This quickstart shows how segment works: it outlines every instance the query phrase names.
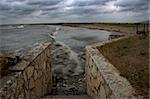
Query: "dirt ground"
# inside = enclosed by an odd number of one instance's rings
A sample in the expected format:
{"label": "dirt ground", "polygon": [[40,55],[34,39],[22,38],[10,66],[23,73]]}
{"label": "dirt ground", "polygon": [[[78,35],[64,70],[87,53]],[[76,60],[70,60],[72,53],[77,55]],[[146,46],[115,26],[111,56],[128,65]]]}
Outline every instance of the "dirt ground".
{"label": "dirt ground", "polygon": [[99,51],[117,68],[120,72],[122,76],[128,79],[132,86],[136,89],[136,93],[139,95],[144,95],[142,96],[148,97],[149,95],[149,36],[144,37],[142,36],[134,36],[127,38],[119,41],[108,44],[101,47],[98,47]]}

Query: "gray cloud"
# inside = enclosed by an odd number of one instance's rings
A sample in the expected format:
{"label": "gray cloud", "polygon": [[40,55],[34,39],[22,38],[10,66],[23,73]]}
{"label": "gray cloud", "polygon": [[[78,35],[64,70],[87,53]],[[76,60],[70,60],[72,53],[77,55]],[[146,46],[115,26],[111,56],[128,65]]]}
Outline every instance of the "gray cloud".
{"label": "gray cloud", "polygon": [[134,2],[130,0],[117,0],[115,4],[115,6],[117,6],[121,7],[121,10],[119,11],[133,11],[134,12],[135,11],[140,12],[141,11],[148,10],[148,5],[149,7],[148,3],[149,4],[148,0],[134,0]]}
{"label": "gray cloud", "polygon": [[145,14],[145,16],[148,16],[148,0],[1,0],[0,3],[0,17],[3,21],[3,23],[24,22],[23,20],[31,22],[40,22],[44,21],[49,22],[66,22],[70,21],[74,22],[83,22],[83,21],[87,22],[90,20],[91,22],[94,21],[104,22],[109,20],[110,22],[114,20],[115,18],[119,20],[115,20],[120,22],[128,21],[132,22],[133,21],[137,21],[148,20],[148,18],[146,17],[142,17],[141,15]]}
{"label": "gray cloud", "polygon": [[10,5],[5,4],[1,4],[0,2],[0,11],[4,11],[2,10],[6,11],[4,10],[9,10],[12,9],[8,6]]}
{"label": "gray cloud", "polygon": [[63,0],[30,0],[30,2],[29,0],[27,4],[31,5],[35,6],[34,5],[47,6],[55,5],[62,1]]}

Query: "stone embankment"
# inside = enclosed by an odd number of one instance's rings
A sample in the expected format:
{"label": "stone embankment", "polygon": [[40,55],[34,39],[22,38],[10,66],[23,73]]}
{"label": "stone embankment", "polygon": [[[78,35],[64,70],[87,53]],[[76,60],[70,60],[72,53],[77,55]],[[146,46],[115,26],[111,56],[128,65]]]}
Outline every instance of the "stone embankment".
{"label": "stone embankment", "polygon": [[87,87],[87,91],[88,95],[89,95],[94,99],[143,99],[143,97],[141,96],[135,96],[135,90],[128,81],[128,80],[121,76],[119,72],[104,56],[98,51],[97,47],[111,42],[114,41],[121,39],[121,38],[117,39],[116,39],[109,41],[104,42],[90,46],[87,46],[86,49],[86,65],[85,69],[86,77]]}
{"label": "stone embankment", "polygon": [[21,62],[9,69],[10,72],[11,70],[11,74],[10,74],[6,77],[1,78],[0,93],[0,99],[35,99],[45,95],[46,94],[50,93],[52,88],[52,81],[51,62],[51,44],[49,43],[45,43],[35,48],[24,57],[23,58]]}

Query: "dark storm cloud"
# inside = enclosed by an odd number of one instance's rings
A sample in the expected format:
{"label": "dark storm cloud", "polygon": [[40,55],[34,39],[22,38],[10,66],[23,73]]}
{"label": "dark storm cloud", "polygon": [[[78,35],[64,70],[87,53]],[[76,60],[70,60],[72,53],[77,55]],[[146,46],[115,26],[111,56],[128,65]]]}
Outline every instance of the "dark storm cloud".
{"label": "dark storm cloud", "polygon": [[0,11],[6,10],[10,10],[11,9],[8,4],[1,4],[0,2]]}
{"label": "dark storm cloud", "polygon": [[10,0],[7,0],[7,2],[3,0],[0,4],[0,14],[6,17],[6,18],[17,17],[22,17],[22,16],[30,14],[34,11],[36,10],[32,7],[27,5],[26,6],[23,2],[22,4],[21,2],[26,0],[17,0],[14,2]]}
{"label": "dark storm cloud", "polygon": [[31,5],[35,5],[48,6],[55,5],[62,1],[63,0],[30,0],[30,2],[29,0],[27,4]]}
{"label": "dark storm cloud", "polygon": [[1,0],[0,3],[0,18],[5,18],[5,20],[13,18],[17,20],[20,20],[24,19],[28,20],[30,17],[30,20],[35,19],[46,18],[44,19],[50,22],[51,22],[51,20],[59,21],[61,20],[65,21],[72,20],[79,20],[77,21],[87,20],[87,22],[90,18],[94,21],[95,20],[103,21],[111,19],[114,17],[120,21],[125,19],[121,17],[125,17],[126,19],[124,20],[135,20],[135,17],[140,17],[137,19],[141,19],[142,21],[141,15],[144,13],[148,13],[145,11],[148,11],[148,0]]}
{"label": "dark storm cloud", "polygon": [[121,10],[119,11],[133,11],[134,13],[134,11],[138,12],[139,11],[148,10],[148,4],[149,4],[148,0],[133,0],[135,1],[129,0],[118,0],[115,4],[115,6],[117,6],[121,7]]}
{"label": "dark storm cloud", "polygon": [[5,0],[8,2],[21,1],[19,2],[25,1],[27,0]]}
{"label": "dark storm cloud", "polygon": [[117,0],[115,4],[115,5],[124,7],[129,6],[137,6],[137,7],[148,4],[148,0],[133,0],[135,1],[131,0]]}
{"label": "dark storm cloud", "polygon": [[93,5],[100,5],[104,4],[109,1],[112,1],[110,0],[76,0],[76,2],[74,2],[69,6],[85,6],[90,5],[88,6]]}

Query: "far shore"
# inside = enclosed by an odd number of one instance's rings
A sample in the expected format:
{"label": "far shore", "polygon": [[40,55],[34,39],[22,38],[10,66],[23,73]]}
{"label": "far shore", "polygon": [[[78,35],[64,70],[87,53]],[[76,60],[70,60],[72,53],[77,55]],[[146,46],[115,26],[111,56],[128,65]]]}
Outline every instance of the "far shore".
{"label": "far shore", "polygon": [[[92,29],[104,30],[108,31],[117,32],[128,34],[136,34],[137,30],[137,26],[136,28],[137,25],[134,23],[96,23],[82,24],[83,23],[80,24],[76,23],[78,24],[74,23],[65,23],[67,24],[63,24],[63,26],[78,27]],[[139,31],[143,31],[144,29],[144,24],[143,23],[139,23],[138,28]],[[146,31],[148,27],[147,28],[148,24],[146,22],[145,29]]]}

